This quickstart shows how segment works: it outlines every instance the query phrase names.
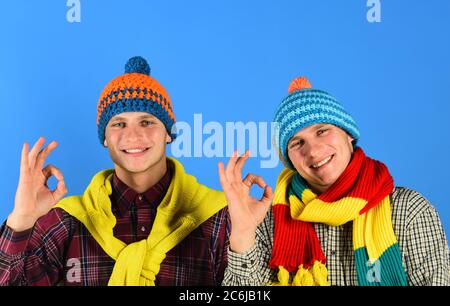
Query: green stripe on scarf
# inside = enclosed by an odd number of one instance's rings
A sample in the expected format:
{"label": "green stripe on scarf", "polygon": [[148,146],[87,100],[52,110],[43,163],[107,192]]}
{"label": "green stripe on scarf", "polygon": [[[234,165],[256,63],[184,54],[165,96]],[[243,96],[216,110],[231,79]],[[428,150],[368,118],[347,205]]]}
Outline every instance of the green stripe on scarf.
{"label": "green stripe on scarf", "polygon": [[380,259],[377,260],[371,265],[368,257],[366,248],[363,247],[358,249],[354,252],[356,266],[358,279],[358,283],[363,286],[407,286],[407,278],[402,265],[400,247],[399,249],[398,242],[387,249],[383,254]]}

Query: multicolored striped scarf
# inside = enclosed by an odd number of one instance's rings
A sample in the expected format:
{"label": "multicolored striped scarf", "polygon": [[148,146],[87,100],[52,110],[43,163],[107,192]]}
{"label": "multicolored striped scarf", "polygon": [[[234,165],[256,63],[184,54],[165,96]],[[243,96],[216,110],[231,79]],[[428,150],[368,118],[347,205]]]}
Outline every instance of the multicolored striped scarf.
{"label": "multicolored striped scarf", "polygon": [[[392,226],[390,195],[394,187],[393,180],[387,168],[383,163],[366,157],[362,149],[357,148],[348,166],[335,183],[325,192],[318,196],[309,189],[304,179],[295,171],[284,169],[278,177],[273,203],[274,223],[274,243],[272,257],[269,263],[270,268],[278,270],[278,285],[328,285],[326,259],[312,223],[322,223],[332,226],[339,226],[353,220],[353,248],[359,285],[369,286],[386,285],[408,285],[396,236]],[[291,283],[290,273],[296,273]]]}

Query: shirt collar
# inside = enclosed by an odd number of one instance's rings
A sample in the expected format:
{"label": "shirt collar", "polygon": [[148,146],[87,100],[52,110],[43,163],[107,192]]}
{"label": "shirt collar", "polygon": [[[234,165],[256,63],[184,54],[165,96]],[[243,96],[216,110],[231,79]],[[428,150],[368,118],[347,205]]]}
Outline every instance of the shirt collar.
{"label": "shirt collar", "polygon": [[112,189],[111,200],[113,209],[116,208],[121,216],[124,216],[134,202],[143,202],[144,204],[156,209],[157,207],[164,197],[170,185],[173,173],[173,166],[168,161],[167,166],[167,171],[158,182],[143,193],[138,193],[119,179],[115,171],[112,180]]}

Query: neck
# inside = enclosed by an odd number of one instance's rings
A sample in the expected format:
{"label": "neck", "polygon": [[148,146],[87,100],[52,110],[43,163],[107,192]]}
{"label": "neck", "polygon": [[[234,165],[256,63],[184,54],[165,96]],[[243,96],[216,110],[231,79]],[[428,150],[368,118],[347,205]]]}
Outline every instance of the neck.
{"label": "neck", "polygon": [[319,195],[323,193],[329,189],[329,187],[316,186],[312,186],[314,185],[308,183],[308,187],[317,195]]}
{"label": "neck", "polygon": [[140,172],[132,172],[128,171],[117,165],[115,167],[116,174],[122,182],[123,182],[138,193],[143,193],[160,181],[162,177],[166,174],[167,170],[166,157],[164,156],[159,162],[144,171]]}

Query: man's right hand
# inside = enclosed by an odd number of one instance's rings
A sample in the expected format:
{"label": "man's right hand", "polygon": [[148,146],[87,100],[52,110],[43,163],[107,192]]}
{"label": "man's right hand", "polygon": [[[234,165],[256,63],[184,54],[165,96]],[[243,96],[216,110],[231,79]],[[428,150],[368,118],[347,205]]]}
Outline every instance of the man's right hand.
{"label": "man's right hand", "polygon": [[[243,156],[239,157],[236,152],[231,157],[225,170],[224,164],[220,162],[218,166],[219,170],[220,183],[228,201],[228,208],[231,220],[230,249],[237,253],[244,253],[254,245],[257,226],[264,220],[274,195],[270,186],[265,183],[262,177],[253,174],[249,174],[242,180],[242,170],[246,161],[251,154],[247,151]],[[265,190],[261,199],[257,199],[251,196],[250,190],[255,183],[261,188]]]}
{"label": "man's right hand", "polygon": [[[62,172],[53,165],[48,165],[43,169],[45,161],[51,152],[55,149],[58,144],[55,140],[49,144],[42,150],[41,149],[46,140],[41,136],[30,151],[27,143],[23,144],[20,166],[20,175],[19,182],[15,197],[14,208],[7,220],[7,224],[13,231],[20,232],[29,229],[33,227],[38,218],[48,213],[51,209],[67,192]],[[48,180],[51,176],[55,176],[58,181],[56,189],[52,191],[48,188],[47,184]]]}

